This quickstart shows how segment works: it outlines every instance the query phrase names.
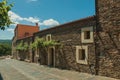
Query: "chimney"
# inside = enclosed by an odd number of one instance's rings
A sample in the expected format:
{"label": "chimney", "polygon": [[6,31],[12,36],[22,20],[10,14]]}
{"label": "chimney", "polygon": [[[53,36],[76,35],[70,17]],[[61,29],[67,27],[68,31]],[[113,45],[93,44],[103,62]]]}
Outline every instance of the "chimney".
{"label": "chimney", "polygon": [[38,26],[38,23],[36,23],[36,26]]}
{"label": "chimney", "polygon": [[38,31],[40,29],[38,23],[36,23],[36,27],[38,27]]}

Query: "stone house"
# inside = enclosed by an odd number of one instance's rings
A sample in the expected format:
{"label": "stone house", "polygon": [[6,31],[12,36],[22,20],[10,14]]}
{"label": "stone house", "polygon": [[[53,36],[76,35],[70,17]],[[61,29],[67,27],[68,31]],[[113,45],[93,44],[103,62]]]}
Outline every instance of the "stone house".
{"label": "stone house", "polygon": [[[90,71],[88,71],[89,67],[85,65],[87,64],[92,64],[92,62],[90,62],[95,60],[92,60],[88,61],[88,56],[89,58],[88,51],[91,57],[92,52],[94,55],[94,42],[93,33],[95,25],[95,16],[91,16],[93,17],[90,17],[82,19],[68,23],[51,28],[34,33],[34,37],[44,38],[46,40],[52,40],[59,41],[62,45],[63,43],[63,48],[59,49],[59,48],[55,46],[51,46],[47,48],[47,51],[44,50],[44,51],[41,50],[35,54],[35,55],[39,54],[40,60],[40,64],[47,65],[55,67],[63,68],[68,69],[73,69],[81,71],[85,71],[84,69],[80,69],[79,64],[79,63],[83,64],[85,64],[80,67],[84,67],[90,74]],[[84,52],[82,53],[81,54],[81,49]],[[76,61],[77,58],[77,63]],[[89,48],[89,52],[88,50]]]}
{"label": "stone house", "polygon": [[[59,68],[63,69],[74,70],[81,72],[89,73],[92,74],[99,75],[116,78],[120,79],[120,31],[120,0],[109,0],[111,1],[105,0],[95,0],[96,7],[96,15],[82,19],[67,23],[60,25],[47,29],[34,32],[32,36],[26,37],[19,39],[13,38],[13,43],[17,44],[21,42],[26,43],[30,46],[30,44],[34,42],[38,37],[43,38],[47,41],[54,40],[61,43],[63,46],[61,47],[57,46],[53,46],[47,47],[47,49],[40,48],[39,50],[33,50],[29,49],[29,51],[25,53],[27,57],[24,59],[27,59],[33,62],[36,62],[42,64],[40,65],[45,65]],[[13,45],[13,51],[16,46],[17,45]],[[18,53],[13,53],[16,54],[20,54]]]}
{"label": "stone house", "polygon": [[14,31],[14,36],[12,40],[12,53],[13,57],[17,59],[18,57],[17,50],[16,52],[17,41],[21,40],[27,37],[33,36],[33,33],[40,31],[39,30],[38,24],[36,22],[36,26],[26,25],[21,24],[17,24],[17,25]]}

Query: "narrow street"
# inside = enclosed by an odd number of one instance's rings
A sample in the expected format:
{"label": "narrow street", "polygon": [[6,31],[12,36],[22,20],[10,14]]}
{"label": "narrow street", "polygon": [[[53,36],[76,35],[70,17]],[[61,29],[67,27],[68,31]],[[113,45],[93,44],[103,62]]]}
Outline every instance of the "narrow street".
{"label": "narrow street", "polygon": [[15,60],[11,59],[3,59],[5,60],[0,60],[0,80],[116,80],[118,79],[114,79],[105,77],[90,75],[90,74],[81,73],[73,71],[62,70],[55,68],[50,68],[45,66],[41,66],[37,64],[33,63],[29,63]]}

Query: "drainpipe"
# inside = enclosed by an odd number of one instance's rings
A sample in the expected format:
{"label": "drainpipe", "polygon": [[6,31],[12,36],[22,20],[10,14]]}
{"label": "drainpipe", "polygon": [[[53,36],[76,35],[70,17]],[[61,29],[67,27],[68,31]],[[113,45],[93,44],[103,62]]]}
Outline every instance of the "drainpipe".
{"label": "drainpipe", "polygon": [[[32,62],[34,63],[35,62],[34,60],[35,56],[34,58],[35,54],[35,52],[32,48]],[[35,38],[33,34],[32,39],[32,43],[33,43]]]}
{"label": "drainpipe", "polygon": [[95,11],[96,19],[95,17],[96,23],[96,25],[94,31],[95,29],[95,34],[96,36],[94,37],[95,43],[95,75],[98,75],[99,73],[99,54],[98,56],[99,52],[98,50],[97,46],[98,48],[98,43],[96,41],[97,35],[99,34],[99,29],[98,31],[99,27],[98,29],[99,25],[99,19],[98,6],[98,0],[95,0]]}

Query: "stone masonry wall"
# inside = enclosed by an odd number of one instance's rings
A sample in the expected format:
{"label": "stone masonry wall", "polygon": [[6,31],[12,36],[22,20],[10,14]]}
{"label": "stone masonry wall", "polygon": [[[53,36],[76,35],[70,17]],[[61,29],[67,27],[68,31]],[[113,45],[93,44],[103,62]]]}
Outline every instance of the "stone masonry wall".
{"label": "stone masonry wall", "polygon": [[16,51],[17,53],[16,48],[16,37],[14,37],[12,41],[12,55],[14,59],[17,59],[17,56]]}
{"label": "stone masonry wall", "polygon": [[97,53],[99,57],[98,58],[98,63],[99,67],[97,67],[98,71],[99,76],[100,75],[109,76],[107,77],[119,78],[120,80],[120,70],[119,72],[120,68],[120,0],[97,0],[97,10],[96,8],[97,12],[97,33],[95,38],[96,46],[96,53]]}
{"label": "stone masonry wall", "polygon": [[32,39],[34,38],[30,37],[28,37],[21,39],[17,40],[17,44],[19,44],[22,40],[23,42],[23,44],[27,44],[29,47],[28,51],[24,52],[25,51],[18,52],[18,54],[22,59],[27,61],[32,62],[32,58],[33,52],[32,54],[32,49],[30,49],[30,44],[31,44],[33,40]]}
{"label": "stone masonry wall", "polygon": [[[95,17],[90,17],[92,18],[89,18],[78,21],[65,24],[58,27],[55,27],[50,29],[44,30],[34,34],[34,38],[35,37],[45,38],[47,34],[51,34],[52,38],[52,40],[58,41],[64,45],[62,49],[56,48],[55,51],[55,67],[57,67],[63,69],[78,70],[76,71],[91,73],[91,71],[95,72],[93,71],[95,70],[91,70],[90,67],[91,63],[93,66],[95,62],[95,50],[94,43],[86,44],[82,44],[81,41],[81,28],[84,27],[88,27],[93,26],[94,28],[95,24]],[[83,45],[87,45],[89,46],[89,50],[88,53],[89,57],[88,62],[89,64],[86,65],[77,63],[76,60],[76,46],[80,45],[79,46]],[[48,61],[47,58],[48,58],[48,54],[46,52],[39,55],[42,57],[41,62]],[[45,62],[44,64],[46,64]]]}
{"label": "stone masonry wall", "polygon": [[[59,42],[64,45],[63,48],[55,47],[55,67],[57,67],[63,69],[67,69],[90,73],[110,77],[116,78],[120,79],[120,37],[120,0],[96,0],[96,17],[92,17],[76,21],[68,23],[52,28],[44,30],[41,31],[34,34],[33,38],[27,38],[19,40],[17,40],[17,44],[18,43],[22,40],[29,45],[31,45],[28,43],[32,43],[33,39],[35,40],[36,37],[44,38],[45,39],[47,34],[51,34],[52,36],[52,40],[58,41]],[[81,64],[76,62],[76,46],[80,45],[78,46],[87,45],[88,45],[88,63],[87,65]],[[94,42],[92,43],[81,43],[81,28],[84,27],[89,27],[92,26],[94,27]],[[35,55],[33,55],[32,51],[28,51],[31,53],[29,53],[31,57],[30,56],[30,60],[31,58],[36,60],[36,54],[39,54],[40,62],[40,64],[45,65],[49,64],[48,63],[48,54],[46,50],[40,48],[37,52],[35,50]]]}

